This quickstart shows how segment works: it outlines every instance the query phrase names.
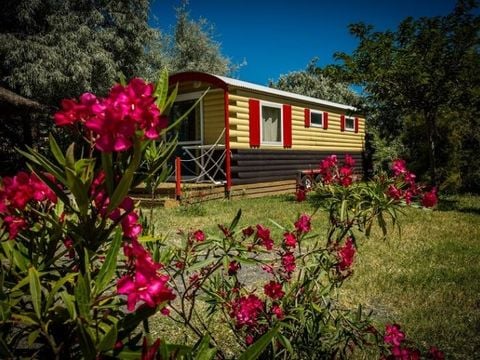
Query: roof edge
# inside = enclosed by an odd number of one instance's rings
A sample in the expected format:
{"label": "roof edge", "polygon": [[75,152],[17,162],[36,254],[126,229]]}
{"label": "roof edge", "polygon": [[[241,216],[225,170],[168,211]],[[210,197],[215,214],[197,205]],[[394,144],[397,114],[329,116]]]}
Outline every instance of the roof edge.
{"label": "roof edge", "polygon": [[261,93],[280,96],[295,100],[302,101],[349,111],[358,112],[358,109],[353,106],[320,99],[273,88],[223,76],[216,75],[202,72],[188,71],[171,74],[169,80],[169,84],[172,85],[179,82],[188,81],[200,81],[208,83],[225,90],[228,90],[230,86],[247,90],[255,91]]}

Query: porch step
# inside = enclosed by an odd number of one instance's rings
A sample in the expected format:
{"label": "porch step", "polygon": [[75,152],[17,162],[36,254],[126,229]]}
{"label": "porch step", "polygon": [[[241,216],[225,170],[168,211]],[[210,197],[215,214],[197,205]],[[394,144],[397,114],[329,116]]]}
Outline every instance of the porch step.
{"label": "porch step", "polygon": [[165,198],[167,197],[159,198],[155,198],[153,199],[145,197],[140,197],[137,196],[133,197],[134,202],[139,202],[140,207],[145,207],[149,208],[151,207],[155,207],[174,208],[179,206],[180,202],[172,198]]}

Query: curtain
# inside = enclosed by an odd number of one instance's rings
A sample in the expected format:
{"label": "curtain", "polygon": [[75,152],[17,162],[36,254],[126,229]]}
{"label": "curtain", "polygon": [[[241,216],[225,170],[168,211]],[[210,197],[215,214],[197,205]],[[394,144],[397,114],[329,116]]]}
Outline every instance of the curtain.
{"label": "curtain", "polygon": [[262,142],[281,142],[281,109],[267,106],[262,106]]}

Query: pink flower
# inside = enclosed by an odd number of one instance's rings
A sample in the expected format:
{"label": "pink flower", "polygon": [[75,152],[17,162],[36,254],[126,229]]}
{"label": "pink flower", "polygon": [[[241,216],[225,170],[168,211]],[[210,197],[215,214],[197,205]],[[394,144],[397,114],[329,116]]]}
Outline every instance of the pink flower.
{"label": "pink flower", "polygon": [[255,233],[255,229],[254,231],[253,227],[249,226],[248,228],[244,228],[242,231],[243,236],[245,237],[249,237]]}
{"label": "pink flower", "polygon": [[384,342],[388,344],[390,344],[396,347],[400,346],[401,342],[405,339],[405,334],[400,330],[400,326],[396,324],[391,325],[387,323],[386,328],[386,330],[384,336]]}
{"label": "pink flower", "polygon": [[278,320],[282,320],[284,318],[284,314],[282,309],[278,304],[274,304],[271,309],[272,313],[276,316]]}
{"label": "pink flower", "polygon": [[351,155],[347,154],[346,154],[344,159],[344,163],[345,167],[354,167],[355,163],[355,161]]}
{"label": "pink flower", "polygon": [[444,353],[434,346],[431,346],[428,352],[429,358],[433,359],[434,360],[444,360],[445,358],[445,357]]}
{"label": "pink flower", "polygon": [[308,233],[311,229],[311,217],[305,214],[302,214],[298,220],[294,223],[295,227],[299,233]]}
{"label": "pink flower", "polygon": [[305,201],[306,197],[306,193],[305,189],[301,188],[300,188],[295,192],[296,200],[297,202],[301,202]]}
{"label": "pink flower", "polygon": [[252,335],[248,334],[247,334],[245,338],[245,341],[246,345],[251,345],[254,341],[254,337]]}
{"label": "pink flower", "polygon": [[288,278],[289,278],[291,274],[295,271],[296,267],[296,263],[295,262],[296,260],[294,255],[293,252],[287,251],[289,252],[285,252],[281,257],[281,260],[283,268]]}
{"label": "pink flower", "polygon": [[415,183],[415,181],[416,175],[408,171],[406,171],[404,175],[404,179],[407,184],[414,185]]}
{"label": "pink flower", "polygon": [[397,188],[396,186],[392,184],[391,186],[390,184],[387,190],[387,196],[395,200],[399,200],[403,197],[403,193],[401,189]]}
{"label": "pink flower", "polygon": [[139,301],[143,301],[148,307],[154,307],[166,301],[174,300],[175,296],[172,291],[167,285],[169,278],[167,275],[155,276],[147,276],[137,269],[137,270],[133,277],[126,275],[119,279],[117,283],[117,293],[127,295],[127,309],[132,312]]}
{"label": "pink flower", "polygon": [[150,346],[148,346],[146,337],[144,337],[143,340],[141,357],[140,360],[155,360],[157,357],[157,353],[160,346],[160,339],[158,339]]}
{"label": "pink flower", "polygon": [[353,180],[352,179],[352,169],[349,167],[342,167],[340,170],[340,182],[343,187],[347,187],[351,185]]}
{"label": "pink flower", "polygon": [[391,168],[395,176],[398,176],[407,172],[405,160],[401,159],[397,159],[393,161]]}
{"label": "pink flower", "polygon": [[419,351],[415,349],[400,347],[401,346],[396,346],[392,348],[392,354],[396,360],[420,360],[421,355]]}
{"label": "pink flower", "polygon": [[285,234],[284,232],[284,245],[287,247],[291,248],[295,248],[297,243],[297,240],[295,234],[290,232],[286,232]]}
{"label": "pink flower", "polygon": [[345,242],[344,246],[339,249],[337,253],[337,256],[340,260],[337,266],[340,271],[343,271],[351,267],[352,263],[353,265],[354,258],[356,251],[353,242],[353,240],[350,236]]}
{"label": "pink flower", "polygon": [[438,202],[437,191],[435,187],[428,192],[424,193],[423,197],[421,202],[424,207],[434,207],[437,203]]}
{"label": "pink flower", "polygon": [[241,267],[240,263],[239,263],[236,261],[232,261],[229,263],[228,270],[228,275],[232,276],[236,274]]}
{"label": "pink flower", "polygon": [[258,319],[260,315],[263,311],[265,306],[263,302],[254,294],[249,294],[251,295],[241,297],[236,299],[232,302],[231,307],[230,317],[234,318],[238,329],[244,326],[251,327],[257,325]]}
{"label": "pink flower", "polygon": [[28,227],[27,226],[26,220],[20,217],[7,215],[3,220],[7,227],[9,235],[9,239],[13,239],[17,236],[19,232]]}
{"label": "pink flower", "polygon": [[193,233],[193,237],[197,242],[201,242],[205,241],[206,235],[205,237],[205,233],[201,230],[197,230]]}
{"label": "pink flower", "polygon": [[281,284],[273,280],[268,283],[264,285],[264,290],[265,294],[274,300],[284,298],[282,297],[286,294],[285,293],[282,289],[282,285]]}
{"label": "pink flower", "polygon": [[270,235],[270,231],[268,228],[261,226],[263,225],[258,224],[257,226],[256,224],[257,232],[257,238],[261,240],[261,245],[265,246],[266,250],[271,250],[273,247],[273,239],[271,239]]}
{"label": "pink flower", "polygon": [[139,217],[138,216],[135,212],[131,212],[126,216],[124,217],[121,223],[122,227],[123,235],[128,238],[132,239],[136,239],[141,233],[142,231],[142,227],[141,225],[138,221]]}

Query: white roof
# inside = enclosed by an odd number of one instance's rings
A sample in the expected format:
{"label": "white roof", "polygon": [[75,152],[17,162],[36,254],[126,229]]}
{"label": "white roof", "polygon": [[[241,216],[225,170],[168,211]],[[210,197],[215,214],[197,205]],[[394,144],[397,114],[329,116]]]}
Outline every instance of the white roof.
{"label": "white roof", "polygon": [[357,111],[355,107],[348,105],[338,103],[307,96],[297,94],[273,88],[231,78],[227,77],[209,74],[219,79],[229,85],[250,90],[258,91],[264,93],[276,95],[307,102],[314,103],[325,106],[329,106],[346,110]]}

